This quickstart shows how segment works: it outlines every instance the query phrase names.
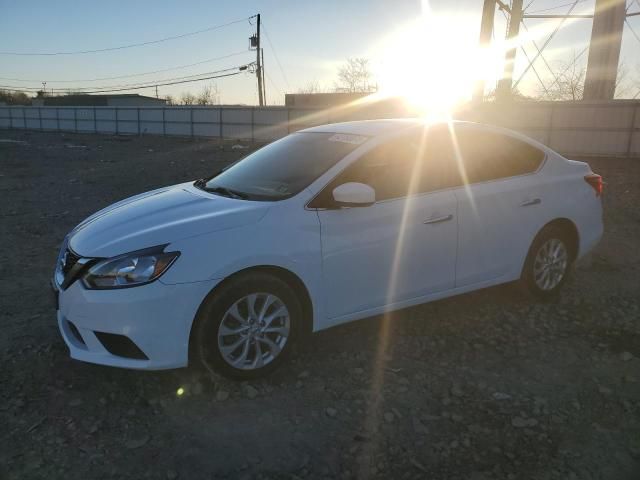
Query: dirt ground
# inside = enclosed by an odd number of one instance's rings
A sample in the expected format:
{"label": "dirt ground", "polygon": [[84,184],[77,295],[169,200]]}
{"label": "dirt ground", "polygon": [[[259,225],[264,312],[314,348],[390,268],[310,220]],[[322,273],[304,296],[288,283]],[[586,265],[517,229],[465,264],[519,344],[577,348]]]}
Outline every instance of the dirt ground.
{"label": "dirt ground", "polygon": [[121,198],[154,188],[203,176],[249,151],[213,141],[143,137],[114,137],[0,130],[0,327],[0,479],[84,479],[121,478],[144,479],[258,478],[541,479],[640,479],[640,159],[597,159],[589,162],[606,179],[605,209],[606,235],[589,262],[577,267],[561,298],[548,304],[530,300],[506,285],[399,312],[390,322],[376,317],[315,334],[290,363],[262,382],[240,383],[210,377],[193,368],[166,372],[137,372],[85,364],[71,360],[57,330],[48,288],[59,244],[66,233],[89,214]]}

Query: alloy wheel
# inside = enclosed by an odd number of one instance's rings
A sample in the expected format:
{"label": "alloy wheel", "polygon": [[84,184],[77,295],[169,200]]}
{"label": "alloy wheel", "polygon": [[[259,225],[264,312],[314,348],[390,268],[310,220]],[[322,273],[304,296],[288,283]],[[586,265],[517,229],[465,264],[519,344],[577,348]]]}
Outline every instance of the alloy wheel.
{"label": "alloy wheel", "polygon": [[568,253],[565,244],[560,239],[552,238],[543,243],[538,252],[535,258],[533,268],[534,280],[537,287],[544,291],[548,291],[552,290],[558,286],[565,276],[568,264]]}
{"label": "alloy wheel", "polygon": [[217,338],[219,351],[226,363],[235,368],[245,370],[251,370],[261,368],[272,362],[282,351],[285,346],[290,335],[290,317],[288,309],[282,300],[275,295],[268,293],[252,293],[237,300],[225,313],[219,326]]}

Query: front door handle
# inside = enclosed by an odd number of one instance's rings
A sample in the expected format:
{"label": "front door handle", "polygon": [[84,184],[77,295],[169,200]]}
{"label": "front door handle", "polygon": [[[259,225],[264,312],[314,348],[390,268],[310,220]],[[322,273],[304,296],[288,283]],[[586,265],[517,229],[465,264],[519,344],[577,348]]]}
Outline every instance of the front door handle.
{"label": "front door handle", "polygon": [[526,200],[524,201],[519,205],[523,207],[528,206],[537,205],[541,203],[541,199],[539,198],[534,198],[536,199]]}
{"label": "front door handle", "polygon": [[448,221],[453,219],[453,215],[449,214],[444,216],[434,217],[423,222],[425,224],[434,224],[443,222]]}

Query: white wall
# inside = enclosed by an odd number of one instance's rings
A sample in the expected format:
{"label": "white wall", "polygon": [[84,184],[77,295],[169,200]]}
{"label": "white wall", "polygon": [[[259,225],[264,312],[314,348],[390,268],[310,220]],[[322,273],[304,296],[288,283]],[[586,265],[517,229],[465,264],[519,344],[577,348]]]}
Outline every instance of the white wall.
{"label": "white wall", "polygon": [[[13,107],[0,105],[0,128],[138,135],[171,135],[205,137],[217,137],[260,140],[272,140],[309,126],[356,119],[388,117],[390,112],[372,110],[333,111],[279,107],[220,107],[214,106],[124,107]],[[525,102],[507,106],[486,104],[458,114],[459,118],[501,125],[519,131],[565,154],[572,155],[617,155],[640,156],[640,101],[615,101],[597,103]]]}

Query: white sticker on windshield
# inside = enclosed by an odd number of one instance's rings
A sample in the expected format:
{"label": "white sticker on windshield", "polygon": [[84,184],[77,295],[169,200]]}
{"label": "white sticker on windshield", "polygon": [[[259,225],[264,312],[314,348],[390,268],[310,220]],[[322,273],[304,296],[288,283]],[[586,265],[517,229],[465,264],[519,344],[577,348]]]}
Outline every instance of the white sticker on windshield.
{"label": "white sticker on windshield", "polygon": [[352,144],[359,145],[366,141],[367,137],[365,136],[349,134],[344,134],[336,133],[329,138],[328,141],[347,143]]}

